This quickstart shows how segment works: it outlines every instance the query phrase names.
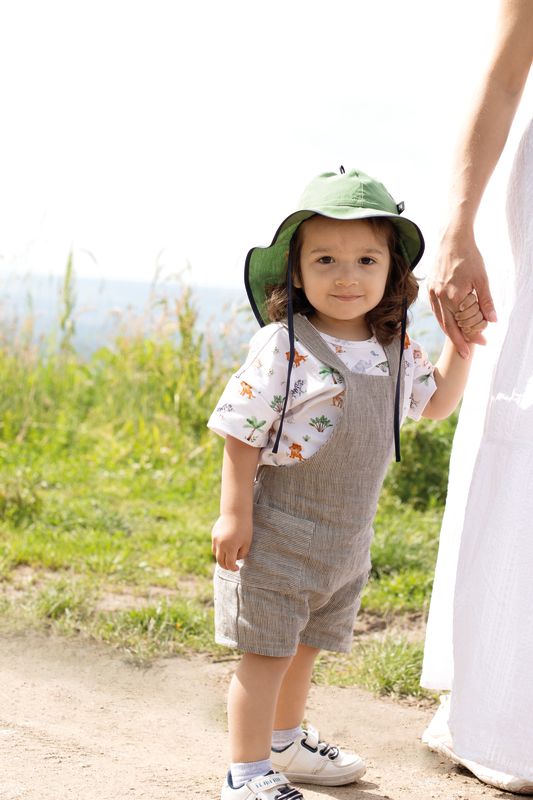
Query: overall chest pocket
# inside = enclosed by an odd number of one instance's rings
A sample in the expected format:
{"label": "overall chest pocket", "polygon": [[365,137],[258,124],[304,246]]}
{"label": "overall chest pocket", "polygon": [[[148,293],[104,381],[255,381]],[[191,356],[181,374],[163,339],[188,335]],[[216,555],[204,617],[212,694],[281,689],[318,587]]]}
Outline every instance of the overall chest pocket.
{"label": "overall chest pocket", "polygon": [[287,593],[294,593],[300,590],[304,564],[309,552],[315,528],[315,522],[293,516],[278,509],[263,505],[254,504],[253,517],[253,538],[250,552],[244,560],[239,573],[225,573],[225,577],[236,579],[250,586]]}

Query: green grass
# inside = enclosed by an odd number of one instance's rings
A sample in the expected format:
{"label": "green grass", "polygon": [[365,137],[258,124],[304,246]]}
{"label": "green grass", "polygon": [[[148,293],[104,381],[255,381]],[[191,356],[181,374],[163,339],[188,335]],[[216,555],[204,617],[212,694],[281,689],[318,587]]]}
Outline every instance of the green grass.
{"label": "green grass", "polygon": [[315,679],[318,683],[333,684],[340,686],[359,685],[378,695],[390,695],[396,697],[422,697],[433,698],[432,694],[423,689],[419,682],[422,664],[423,650],[422,644],[409,642],[405,637],[386,636],[380,639],[374,639],[364,643],[355,643],[352,654],[348,656],[337,656],[333,658],[327,654],[320,656],[315,673]]}
{"label": "green grass", "polygon": [[192,650],[213,652],[212,634],[213,618],[212,609],[204,606],[195,601],[179,599],[173,602],[163,601],[154,606],[115,613],[106,617],[101,615],[95,626],[95,634],[104,641],[120,646],[140,661],[156,656],[177,654]]}
{"label": "green grass", "polygon": [[57,621],[63,619],[81,622],[90,616],[91,608],[91,588],[85,588],[79,584],[75,585],[69,584],[64,578],[50,583],[43,589],[38,592],[34,601],[34,605],[36,616],[41,619]]}
{"label": "green grass", "polygon": [[120,480],[116,478],[114,490],[98,489],[98,474],[91,476],[85,475],[85,482],[62,488],[51,489],[43,496],[41,514],[26,525],[16,527],[16,535],[3,537],[2,561],[13,567],[28,565],[53,570],[73,570],[80,574],[107,577],[115,581],[142,584],[171,585],[178,577],[188,575],[209,576],[211,567],[209,538],[206,533],[216,512],[216,497],[207,493],[200,499],[180,500],[179,496],[167,502],[156,481],[150,485],[145,481],[144,499],[136,498],[132,492],[125,498],[117,491],[122,485],[126,489],[133,475],[127,471]]}
{"label": "green grass", "polygon": [[[11,601],[6,597],[0,599],[0,631],[9,632],[27,629],[49,630],[64,635],[82,635],[87,638],[107,643],[127,653],[138,663],[144,663],[155,657],[189,653],[193,651],[227,654],[227,649],[212,645],[213,609],[205,594],[189,598],[164,598],[141,607],[122,610],[99,610],[98,601],[109,596],[107,585],[98,587],[96,583],[70,576],[42,579],[36,574],[36,583],[20,596]],[[144,600],[141,592],[137,597],[139,601]],[[113,594],[114,598],[120,598],[120,594]]]}
{"label": "green grass", "polygon": [[[63,312],[55,341],[38,351],[26,339],[0,347],[0,370],[4,379],[0,400],[0,625],[3,630],[31,627],[88,637],[121,649],[140,661],[163,655],[192,652],[223,652],[212,643],[213,613],[211,594],[212,559],[209,532],[217,514],[222,441],[206,429],[206,422],[232,367],[197,330],[193,298],[186,292],[167,317],[164,337],[155,330],[147,335],[119,335],[113,344],[82,361],[72,349],[72,314],[74,297],[67,273]],[[363,610],[389,618],[424,613],[429,601],[454,420],[440,424],[407,425],[402,435],[403,464],[390,467],[375,524],[372,577],[363,598]],[[334,682],[353,681],[377,691],[417,694],[420,645],[384,641],[362,646],[354,663],[341,659],[319,673]]]}
{"label": "green grass", "polygon": [[375,535],[372,547],[372,568],[371,577],[363,598],[362,609],[380,613],[422,611],[427,609],[431,593],[434,567],[436,559],[442,510],[433,506],[430,510],[418,511],[402,501],[386,489],[383,493],[374,524]]}

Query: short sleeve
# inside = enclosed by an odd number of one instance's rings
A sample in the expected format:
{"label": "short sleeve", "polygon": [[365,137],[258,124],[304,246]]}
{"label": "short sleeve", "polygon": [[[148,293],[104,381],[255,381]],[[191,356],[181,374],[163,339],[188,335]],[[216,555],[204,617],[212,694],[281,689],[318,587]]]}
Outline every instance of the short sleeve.
{"label": "short sleeve", "polygon": [[434,368],[428,357],[427,353],[421,345],[416,342],[411,340],[406,356],[407,372],[411,379],[411,390],[407,412],[407,416],[416,421],[420,419],[425,408],[428,402],[436,390],[436,384],[433,375]]}
{"label": "short sleeve", "polygon": [[269,434],[276,420],[280,418],[286,391],[287,365],[286,351],[288,346],[286,331],[280,324],[273,324],[261,329],[251,340],[248,355],[244,364],[229,380],[217,405],[208,422],[208,427],[223,437],[229,435],[258,448],[265,447],[269,440]]}

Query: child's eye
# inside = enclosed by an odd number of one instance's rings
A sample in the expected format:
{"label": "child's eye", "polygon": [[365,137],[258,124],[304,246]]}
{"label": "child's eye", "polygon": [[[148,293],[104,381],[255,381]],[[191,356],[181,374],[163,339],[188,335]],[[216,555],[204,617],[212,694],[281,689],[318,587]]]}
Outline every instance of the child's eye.
{"label": "child's eye", "polygon": [[362,257],[360,260],[362,264],[366,265],[375,264],[376,262],[373,258],[369,257]]}
{"label": "child's eye", "polygon": [[318,259],[318,263],[325,264],[329,264],[333,263],[333,258],[330,256],[323,256]]}

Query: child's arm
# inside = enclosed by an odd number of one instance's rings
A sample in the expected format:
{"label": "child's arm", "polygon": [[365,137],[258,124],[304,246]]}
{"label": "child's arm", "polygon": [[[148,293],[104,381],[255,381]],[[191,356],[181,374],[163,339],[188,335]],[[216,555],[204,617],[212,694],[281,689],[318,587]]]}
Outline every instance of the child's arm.
{"label": "child's arm", "polygon": [[[425,407],[422,416],[431,419],[444,419],[453,413],[462,397],[470,369],[473,353],[473,344],[468,359],[460,356],[452,341],[447,337],[441,354],[435,366],[433,375],[437,388]],[[457,323],[466,337],[483,329],[486,325],[475,294],[471,292],[460,305],[460,311],[454,315]]]}
{"label": "child's arm", "polygon": [[447,336],[440,356],[435,366],[433,375],[437,388],[426,405],[422,413],[423,417],[436,420],[447,418],[453,413],[462,397],[468,376],[473,355],[474,347],[471,343],[470,355],[466,358],[461,357],[452,342]]}
{"label": "child's arm", "polygon": [[237,560],[245,557],[250,549],[253,531],[253,487],[260,451],[260,447],[254,447],[228,435],[225,442],[222,472],[220,515],[212,530],[212,550],[218,563],[223,568],[238,572]]}

